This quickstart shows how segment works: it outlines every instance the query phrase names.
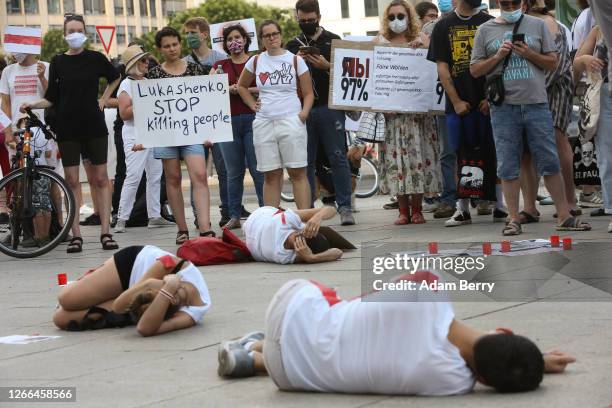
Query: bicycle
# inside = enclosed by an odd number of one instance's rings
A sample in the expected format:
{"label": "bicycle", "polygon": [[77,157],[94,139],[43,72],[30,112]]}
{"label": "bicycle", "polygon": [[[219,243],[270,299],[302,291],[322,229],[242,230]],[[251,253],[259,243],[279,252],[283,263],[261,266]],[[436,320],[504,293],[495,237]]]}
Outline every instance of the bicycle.
{"label": "bicycle", "polygon": [[25,128],[13,133],[16,138],[16,154],[12,160],[12,171],[0,180],[0,198],[8,211],[8,223],[0,226],[0,252],[15,258],[32,258],[45,254],[64,241],[72,226],[76,211],[75,199],[65,180],[49,166],[38,164],[36,159],[40,159],[40,153],[35,150],[34,140],[38,139],[38,133],[33,134],[33,130],[43,133],[47,141],[56,139],[49,129],[30,109],[26,109]]}
{"label": "bicycle", "polygon": [[[356,198],[368,198],[373,196],[378,192],[380,181],[376,164],[370,157],[375,153],[372,144],[366,144],[365,152],[362,157],[359,168],[350,164],[351,171],[351,175],[354,180],[353,192]],[[315,170],[315,174],[319,182],[329,193],[333,193],[333,183],[331,180],[332,173],[331,168],[326,159],[322,162],[318,162]],[[283,187],[281,193],[281,199],[285,202],[294,202],[294,197],[292,191],[292,186],[290,178],[283,182]],[[349,147],[353,144],[353,135],[347,131],[347,143]]]}

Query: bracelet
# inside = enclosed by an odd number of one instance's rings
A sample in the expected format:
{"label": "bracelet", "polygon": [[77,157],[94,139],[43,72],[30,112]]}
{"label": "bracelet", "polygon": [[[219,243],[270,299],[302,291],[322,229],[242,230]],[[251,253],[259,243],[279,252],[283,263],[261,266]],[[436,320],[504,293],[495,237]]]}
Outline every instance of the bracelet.
{"label": "bracelet", "polygon": [[174,296],[164,289],[162,289],[164,288],[160,289],[159,294],[160,294],[165,297],[174,305],[176,304],[176,300],[175,296]]}

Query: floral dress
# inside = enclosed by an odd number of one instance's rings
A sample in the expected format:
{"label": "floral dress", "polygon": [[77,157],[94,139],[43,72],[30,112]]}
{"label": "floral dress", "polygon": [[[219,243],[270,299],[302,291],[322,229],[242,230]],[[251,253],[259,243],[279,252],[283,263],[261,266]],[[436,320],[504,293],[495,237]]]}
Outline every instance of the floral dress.
{"label": "floral dress", "polygon": [[[396,195],[435,193],[442,191],[440,160],[440,146],[434,117],[429,114],[385,114],[386,124],[386,132],[385,141],[380,147],[379,174],[381,178],[381,192]],[[384,37],[378,36],[378,42],[389,43]]]}

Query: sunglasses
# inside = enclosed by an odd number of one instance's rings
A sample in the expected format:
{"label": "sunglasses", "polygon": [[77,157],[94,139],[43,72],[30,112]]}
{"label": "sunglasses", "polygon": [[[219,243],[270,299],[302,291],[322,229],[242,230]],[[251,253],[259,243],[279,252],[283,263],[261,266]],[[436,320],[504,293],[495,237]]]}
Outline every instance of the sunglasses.
{"label": "sunglasses", "polygon": [[515,7],[520,5],[522,0],[502,0],[499,2],[501,7],[504,8]]}
{"label": "sunglasses", "polygon": [[262,35],[262,38],[269,40],[275,37],[281,36],[279,35],[282,34],[278,31],[274,32],[265,34]]}
{"label": "sunglasses", "polygon": [[65,13],[64,16],[65,22],[71,21],[74,20],[84,22],[84,19],[83,15],[76,14],[70,13]]}
{"label": "sunglasses", "polygon": [[400,13],[396,15],[394,14],[389,14],[387,17],[388,21],[393,21],[396,19],[401,21],[402,19],[403,21],[406,16],[406,15],[402,13]]}

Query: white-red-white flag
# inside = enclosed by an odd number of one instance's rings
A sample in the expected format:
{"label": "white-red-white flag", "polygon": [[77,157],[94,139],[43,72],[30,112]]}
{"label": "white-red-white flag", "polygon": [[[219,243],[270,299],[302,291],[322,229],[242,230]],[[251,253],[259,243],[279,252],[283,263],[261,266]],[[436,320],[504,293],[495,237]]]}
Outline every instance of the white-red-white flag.
{"label": "white-red-white flag", "polygon": [[39,55],[41,51],[42,37],[42,31],[40,28],[36,28],[12,26],[8,26],[5,28],[4,39],[4,51],[12,53],[22,53]]}

